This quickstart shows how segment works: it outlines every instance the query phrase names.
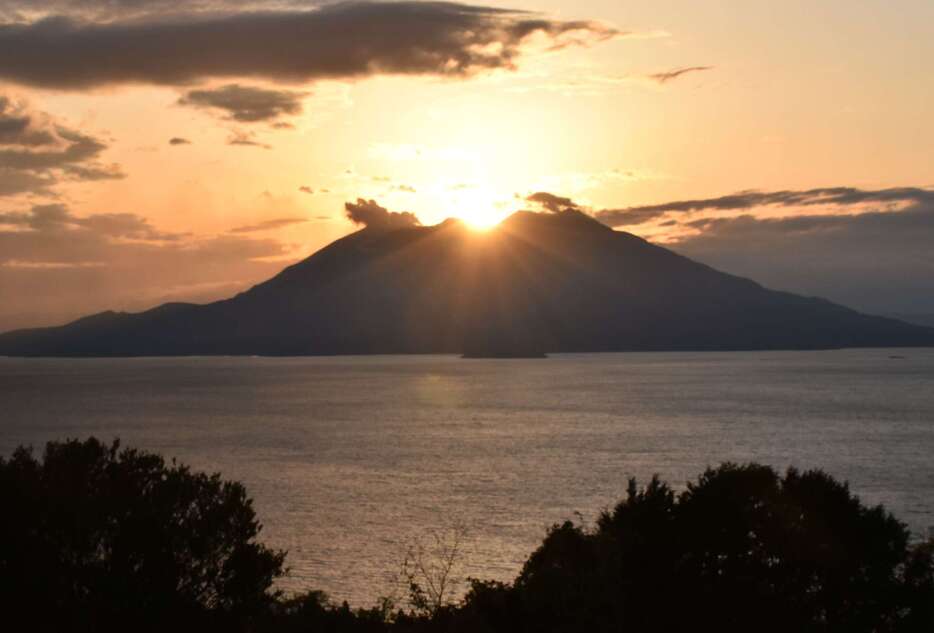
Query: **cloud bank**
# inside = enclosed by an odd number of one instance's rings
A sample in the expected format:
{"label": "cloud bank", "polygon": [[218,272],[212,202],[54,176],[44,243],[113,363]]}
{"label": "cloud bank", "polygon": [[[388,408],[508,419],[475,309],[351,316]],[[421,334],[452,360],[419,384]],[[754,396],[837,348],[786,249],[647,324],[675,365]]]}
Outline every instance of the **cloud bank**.
{"label": "cloud bank", "polygon": [[17,301],[0,311],[0,331],[21,327],[61,323],[103,309],[142,310],[169,300],[212,300],[226,297],[277,272],[283,264],[265,258],[287,258],[292,251],[278,241],[241,235],[226,235],[201,237],[159,230],[142,217],[129,213],[77,215],[63,205],[36,205],[26,210],[0,212],[0,288],[4,297],[16,297]]}
{"label": "cloud bank", "polygon": [[101,163],[100,158],[108,145],[101,140],[55,121],[50,117],[4,95],[0,95],[0,197],[28,193],[51,196],[54,187],[61,182],[118,179],[124,176],[118,165]]}
{"label": "cloud bank", "polygon": [[[540,191],[527,199],[552,212],[572,210],[588,213],[611,227],[629,227],[651,222],[673,229],[674,240],[665,246],[720,270],[755,280],[771,288],[822,297],[874,314],[934,315],[934,190],[916,187],[900,187],[872,190],[849,187],[830,187],[803,190],[745,191],[719,197],[685,200],[616,209],[588,210],[568,198]],[[763,209],[784,211],[782,217],[759,217],[755,212]],[[820,213],[805,212],[821,206]]]}
{"label": "cloud bank", "polygon": [[916,201],[898,211],[873,211],[856,214],[812,214],[773,218],[758,218],[750,213],[728,218],[707,218],[691,221],[690,225],[700,232],[671,245],[676,251],[723,270],[752,278],[768,286],[828,298],[868,312],[883,314],[934,314],[934,191],[915,190]]}
{"label": "cloud bank", "polygon": [[26,85],[62,89],[80,89],[122,83],[186,84],[210,78],[247,77],[288,82],[301,82],[329,78],[356,78],[379,74],[424,74],[463,77],[486,69],[513,68],[527,41],[536,34],[545,37],[553,49],[618,36],[618,30],[596,22],[555,20],[522,11],[446,2],[379,2],[366,0],[326,5],[315,9],[157,15],[99,22],[64,16],[0,24],[0,79]]}
{"label": "cloud bank", "polygon": [[669,213],[677,214],[710,211],[736,211],[768,206],[791,207],[825,206],[841,207],[877,203],[893,205],[908,204],[934,203],[934,190],[912,187],[902,187],[877,190],[866,190],[850,187],[834,187],[803,190],[785,190],[769,192],[755,191],[744,191],[714,198],[683,200],[651,205],[597,211],[594,215],[599,220],[612,227],[639,224]]}

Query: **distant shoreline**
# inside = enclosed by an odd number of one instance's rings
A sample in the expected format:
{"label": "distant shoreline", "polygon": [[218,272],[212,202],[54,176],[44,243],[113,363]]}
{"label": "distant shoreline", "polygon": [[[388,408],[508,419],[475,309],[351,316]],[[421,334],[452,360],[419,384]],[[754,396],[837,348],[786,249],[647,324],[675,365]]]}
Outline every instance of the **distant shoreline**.
{"label": "distant shoreline", "polygon": [[296,358],[310,358],[415,357],[448,356],[466,360],[495,359],[547,359],[556,356],[573,355],[628,354],[670,354],[685,353],[694,354],[786,352],[828,352],[852,350],[927,350],[934,349],[934,345],[917,345],[905,346],[892,345],[888,346],[805,347],[795,348],[707,348],[645,349],[558,351],[529,354],[496,354],[466,353],[452,351],[442,352],[401,352],[347,353],[307,353],[281,354],[229,353],[207,354],[203,353],[181,354],[132,354],[93,355],[71,354],[45,355],[22,355],[0,354],[0,359],[71,359],[75,360],[112,359],[169,359],[220,358],[266,358],[273,359]]}
{"label": "distant shoreline", "polygon": [[460,356],[461,359],[548,359],[548,354],[541,352],[543,353],[534,353],[516,354],[504,353],[500,354],[492,353],[488,354],[478,353],[465,353]]}

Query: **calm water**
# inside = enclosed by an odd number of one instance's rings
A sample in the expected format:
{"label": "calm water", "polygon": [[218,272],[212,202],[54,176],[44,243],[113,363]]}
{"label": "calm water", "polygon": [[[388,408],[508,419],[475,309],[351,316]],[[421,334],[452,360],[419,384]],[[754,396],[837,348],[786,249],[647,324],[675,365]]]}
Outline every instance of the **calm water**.
{"label": "calm water", "polygon": [[708,465],[725,460],[756,460],[779,466],[822,467],[849,482],[865,501],[884,503],[919,533],[934,523],[934,350],[849,350],[828,352],[566,355],[543,360],[465,360],[444,356],[274,359],[240,358],[81,360],[0,360],[0,454],[22,443],[39,446],[49,439],[95,435],[152,450],[247,483],[265,527],[265,541],[288,550],[292,572],[286,588],[319,588],[363,606],[390,589],[408,542],[428,530],[458,522],[469,532],[462,574],[510,580],[551,523],[582,513],[587,519],[619,498],[630,475],[646,478],[655,472],[680,485]]}

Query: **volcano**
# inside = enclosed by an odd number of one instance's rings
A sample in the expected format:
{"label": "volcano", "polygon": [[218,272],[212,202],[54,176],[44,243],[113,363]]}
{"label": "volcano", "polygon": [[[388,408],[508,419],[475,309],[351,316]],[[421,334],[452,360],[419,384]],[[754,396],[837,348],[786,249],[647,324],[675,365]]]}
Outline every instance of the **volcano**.
{"label": "volcano", "polygon": [[13,331],[0,336],[0,356],[43,356],[296,355],[455,353],[470,356],[539,356],[545,353],[671,350],[759,350],[934,346],[934,329],[861,313],[825,300],[766,289],[753,281],[720,272],[630,234],[610,229],[575,209],[554,213],[518,212],[487,232],[477,232],[455,219],[434,226],[368,227],[336,241],[265,282],[231,298],[204,305],[172,303],[141,313],[104,312],[58,327]]}

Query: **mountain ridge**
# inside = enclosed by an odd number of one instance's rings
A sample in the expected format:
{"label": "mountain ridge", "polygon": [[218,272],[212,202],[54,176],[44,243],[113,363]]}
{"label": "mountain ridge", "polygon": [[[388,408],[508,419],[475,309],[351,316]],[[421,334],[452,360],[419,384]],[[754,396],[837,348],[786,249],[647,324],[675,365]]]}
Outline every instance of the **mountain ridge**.
{"label": "mountain ridge", "polygon": [[616,231],[573,209],[554,213],[517,212],[488,232],[475,232],[456,219],[435,225],[384,229],[369,227],[343,237],[236,296],[208,304],[169,303],[138,313],[101,312],[58,327],[21,330],[0,334],[0,356],[307,355],[403,353],[455,353],[473,356],[501,356],[569,352],[688,350],[823,349],[846,347],[934,346],[934,329],[863,314],[825,300],[767,289],[752,280],[723,273],[626,232]]}

